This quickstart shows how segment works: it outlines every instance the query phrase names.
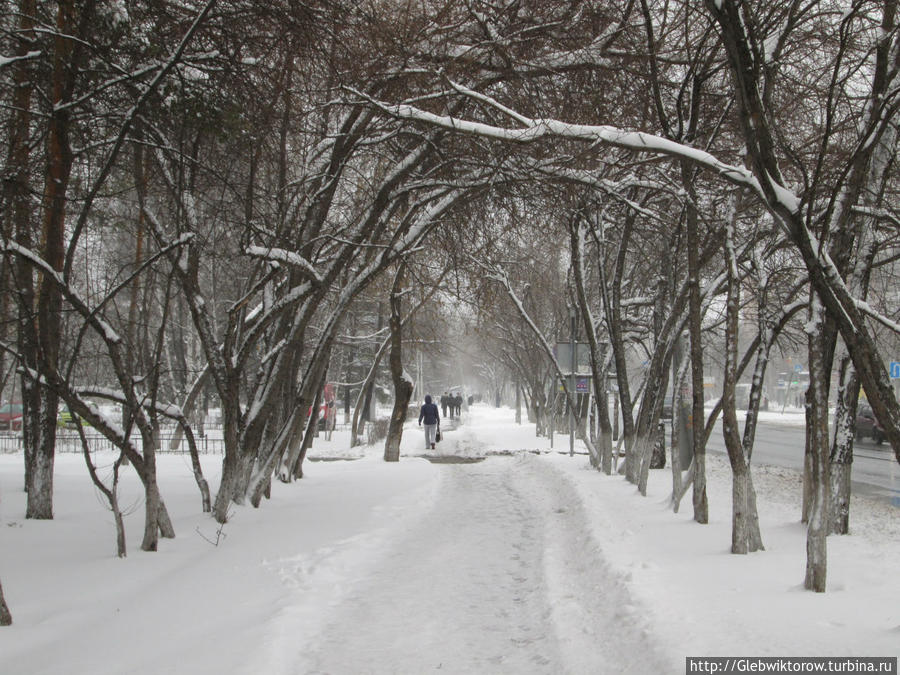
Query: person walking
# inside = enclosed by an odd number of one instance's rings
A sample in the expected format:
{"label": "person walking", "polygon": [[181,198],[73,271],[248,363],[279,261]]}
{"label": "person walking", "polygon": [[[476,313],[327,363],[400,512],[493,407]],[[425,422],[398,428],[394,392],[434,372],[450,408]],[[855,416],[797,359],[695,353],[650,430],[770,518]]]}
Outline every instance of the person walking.
{"label": "person walking", "polygon": [[426,449],[435,449],[436,433],[439,428],[440,416],[437,405],[433,403],[431,395],[425,395],[425,404],[421,406],[419,418],[419,424],[421,427],[424,419],[425,444]]}
{"label": "person walking", "polygon": [[447,410],[450,398],[448,393],[446,390],[440,400],[441,403],[442,415],[445,419],[447,416]]}

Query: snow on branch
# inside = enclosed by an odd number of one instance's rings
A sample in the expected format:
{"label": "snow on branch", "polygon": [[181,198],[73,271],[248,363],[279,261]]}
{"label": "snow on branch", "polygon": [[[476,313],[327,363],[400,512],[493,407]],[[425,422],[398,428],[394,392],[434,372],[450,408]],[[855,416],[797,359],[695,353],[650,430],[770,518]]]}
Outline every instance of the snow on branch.
{"label": "snow on branch", "polygon": [[248,255],[261,258],[272,261],[286,264],[292,267],[297,268],[303,273],[312,278],[317,285],[321,285],[324,281],[323,277],[318,273],[311,263],[299,254],[295,252],[279,248],[270,248],[255,246],[250,246],[247,250]]}
{"label": "snow on branch", "polygon": [[896,334],[900,334],[900,324],[892,320],[875,310],[869,303],[857,299],[855,302],[857,308],[864,314],[868,316],[884,326]]}
{"label": "snow on branch", "polygon": [[[766,202],[766,195],[759,181],[749,169],[724,162],[708,152],[641,131],[629,131],[607,125],[591,125],[570,123],[550,118],[538,119],[528,117],[512,110],[489,96],[455,85],[459,92],[501,112],[519,123],[519,127],[505,127],[451,116],[432,113],[409,104],[393,104],[373,99],[360,92],[354,92],[367,99],[386,113],[400,119],[415,121],[475,136],[519,144],[531,143],[546,137],[567,139],[620,148],[636,152],[667,156],[688,161],[712,172],[734,184],[747,188]],[[800,199],[791,191],[770,177],[769,182],[779,204],[794,214],[800,209]]]}
{"label": "snow on branch", "polygon": [[23,55],[11,57],[0,55],[0,69],[10,65],[19,61],[30,60],[38,57],[41,55],[41,51],[31,51]]}
{"label": "snow on branch", "polygon": [[0,250],[17,255],[27,261],[47,278],[52,279],[66,299],[74,306],[78,308],[81,314],[92,323],[95,328],[103,337],[106,342],[113,344],[121,343],[121,338],[111,326],[90,309],[88,304],[78,293],[74,288],[66,284],[61,274],[51,267],[45,260],[29,249],[11,241],[0,239]]}

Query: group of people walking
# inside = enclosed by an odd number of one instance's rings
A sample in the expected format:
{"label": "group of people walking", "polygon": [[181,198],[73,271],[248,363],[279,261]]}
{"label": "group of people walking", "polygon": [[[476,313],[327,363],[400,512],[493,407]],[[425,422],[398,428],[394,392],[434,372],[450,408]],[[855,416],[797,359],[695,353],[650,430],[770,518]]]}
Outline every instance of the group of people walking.
{"label": "group of people walking", "polygon": [[446,419],[449,410],[449,417],[452,419],[459,419],[463,400],[461,393],[451,394],[445,391],[440,400],[443,415]]}

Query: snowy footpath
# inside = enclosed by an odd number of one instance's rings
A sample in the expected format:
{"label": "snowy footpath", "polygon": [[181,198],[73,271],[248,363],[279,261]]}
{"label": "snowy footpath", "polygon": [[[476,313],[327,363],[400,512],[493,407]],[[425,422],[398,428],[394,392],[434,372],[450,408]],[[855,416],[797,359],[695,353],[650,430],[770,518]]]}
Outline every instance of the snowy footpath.
{"label": "snowy footpath", "polygon": [[[309,461],[302,482],[274,485],[272,498],[257,509],[237,506],[223,530],[201,512],[186,457],[160,456],[160,485],[178,535],[152,554],[139,551],[142,523],[141,491],[133,474],[123,478],[121,503],[128,505],[128,559],[115,558],[112,519],[92,487],[79,456],[63,455],[57,459],[55,521],[25,521],[20,455],[0,455],[0,577],[15,624],[0,630],[0,674],[181,674],[352,675],[364,673],[684,673],[686,656],[897,656],[900,651],[900,509],[868,498],[853,501],[851,536],[829,539],[829,592],[817,595],[802,590],[805,532],[799,520],[799,476],[786,469],[755,467],[765,552],[746,556],[730,556],[730,478],[726,461],[709,457],[710,525],[693,523],[689,498],[678,515],[669,508],[670,471],[653,471],[647,498],[620,477],[597,474],[580,453],[570,458],[566,436],[557,437],[555,451],[527,425],[515,425],[511,410],[475,406],[455,429],[448,427],[436,454],[484,461],[434,464],[422,458],[422,432],[412,423],[405,432],[400,463],[383,463],[380,448],[350,449],[345,437],[316,441],[311,458],[347,461]],[[206,477],[216,486],[222,459],[204,457]]]}
{"label": "snowy footpath", "polygon": [[[440,487],[428,512],[398,531],[376,561],[368,560],[367,568],[310,626],[294,625],[291,634],[307,636],[304,649],[294,652],[295,643],[285,646],[287,660],[298,658],[290,673],[420,673],[436,671],[455,673],[642,673],[666,671],[643,632],[623,618],[618,588],[590,542],[587,514],[561,478],[528,454],[511,459],[492,458],[480,464],[444,465],[440,470]],[[307,582],[318,587],[314,577]]]}

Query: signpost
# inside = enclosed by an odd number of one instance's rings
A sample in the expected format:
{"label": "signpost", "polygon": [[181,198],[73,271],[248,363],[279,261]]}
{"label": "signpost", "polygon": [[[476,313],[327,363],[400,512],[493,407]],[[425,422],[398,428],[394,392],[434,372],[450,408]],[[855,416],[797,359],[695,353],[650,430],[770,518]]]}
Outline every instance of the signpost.
{"label": "signpost", "polygon": [[591,390],[590,348],[588,344],[576,342],[577,332],[577,317],[574,308],[570,308],[570,340],[566,342],[557,342],[554,352],[564,378],[559,384],[559,392],[568,392],[570,445],[570,455],[574,455],[575,419],[574,406],[577,402],[577,394],[589,394]]}
{"label": "signpost", "polygon": [[896,398],[900,393],[900,361],[891,361],[889,365],[889,376],[894,387]]}
{"label": "signpost", "polygon": [[896,361],[891,361],[889,365],[889,377],[893,380],[900,379],[900,362]]}

